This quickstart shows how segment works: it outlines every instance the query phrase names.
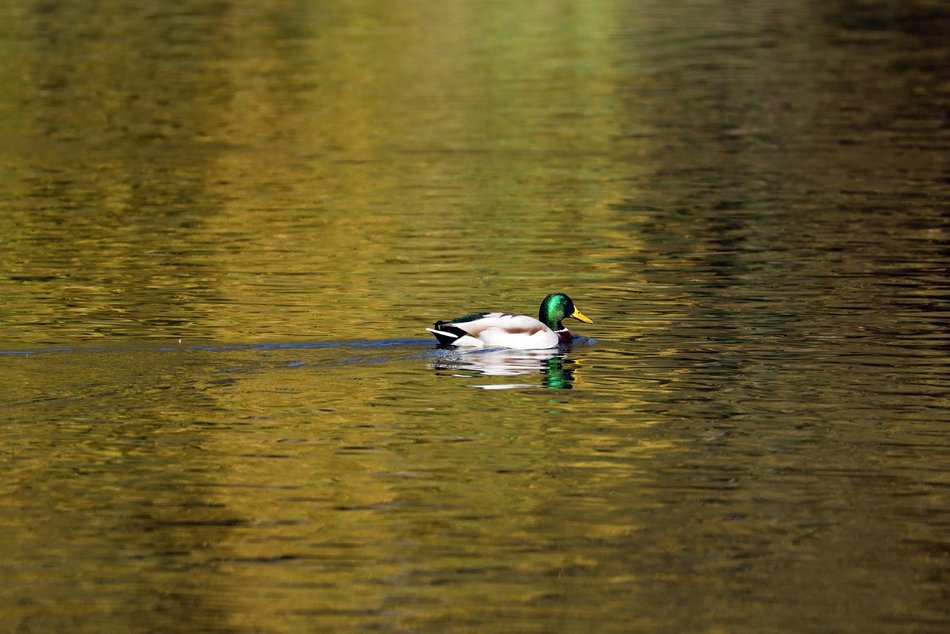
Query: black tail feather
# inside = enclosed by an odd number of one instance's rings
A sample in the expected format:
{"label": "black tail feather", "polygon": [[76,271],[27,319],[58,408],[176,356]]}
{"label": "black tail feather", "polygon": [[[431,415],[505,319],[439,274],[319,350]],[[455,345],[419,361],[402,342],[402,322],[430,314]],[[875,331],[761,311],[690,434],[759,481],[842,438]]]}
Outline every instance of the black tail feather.
{"label": "black tail feather", "polygon": [[442,321],[439,321],[434,324],[435,331],[431,331],[438,341],[441,346],[451,346],[454,342],[463,337],[469,334],[458,327]]}

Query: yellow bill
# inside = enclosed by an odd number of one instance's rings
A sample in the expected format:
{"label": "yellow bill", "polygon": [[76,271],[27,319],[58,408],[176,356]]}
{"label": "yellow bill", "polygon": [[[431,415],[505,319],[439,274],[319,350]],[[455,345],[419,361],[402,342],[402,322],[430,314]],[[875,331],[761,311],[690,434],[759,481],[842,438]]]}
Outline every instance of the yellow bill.
{"label": "yellow bill", "polygon": [[590,324],[594,322],[578,310],[576,308],[570,316],[583,322]]}

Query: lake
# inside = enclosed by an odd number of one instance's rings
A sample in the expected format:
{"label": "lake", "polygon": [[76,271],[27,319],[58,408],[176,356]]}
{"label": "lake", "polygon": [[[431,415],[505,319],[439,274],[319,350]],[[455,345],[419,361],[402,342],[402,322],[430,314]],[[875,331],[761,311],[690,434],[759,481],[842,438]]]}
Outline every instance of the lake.
{"label": "lake", "polygon": [[[415,0],[96,2],[22,1],[0,9],[0,393],[0,537],[8,548],[0,563],[0,628],[10,632],[944,632],[950,629],[950,226],[947,209],[949,11],[930,0],[497,2]],[[571,321],[574,343],[548,351],[440,350],[425,327],[478,309],[536,314],[542,296],[566,291],[594,324]]]}

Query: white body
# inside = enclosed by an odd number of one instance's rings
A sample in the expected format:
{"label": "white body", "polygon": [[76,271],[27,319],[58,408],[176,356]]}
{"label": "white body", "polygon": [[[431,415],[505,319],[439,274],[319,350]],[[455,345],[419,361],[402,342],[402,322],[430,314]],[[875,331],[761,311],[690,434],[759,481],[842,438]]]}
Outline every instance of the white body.
{"label": "white body", "polygon": [[[535,318],[525,315],[515,315],[503,313],[489,313],[478,319],[466,322],[444,324],[463,331],[468,334],[457,338],[449,345],[461,347],[490,347],[520,349],[544,349],[557,347],[561,342],[560,331],[553,330]],[[429,328],[430,332],[451,336],[456,334]]]}

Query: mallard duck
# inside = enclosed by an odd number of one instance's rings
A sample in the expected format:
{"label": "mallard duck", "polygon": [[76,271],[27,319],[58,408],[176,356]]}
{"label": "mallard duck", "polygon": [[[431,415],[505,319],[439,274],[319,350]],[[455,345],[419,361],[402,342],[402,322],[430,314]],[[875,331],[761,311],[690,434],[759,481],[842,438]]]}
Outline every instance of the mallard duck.
{"label": "mallard duck", "polygon": [[570,298],[564,293],[556,292],[546,296],[540,306],[538,319],[525,315],[494,312],[490,313],[474,313],[447,321],[437,321],[432,328],[427,328],[442,346],[487,347],[522,349],[542,349],[553,348],[572,340],[573,335],[562,323],[563,318],[572,317],[586,323],[594,323],[577,309]]}

